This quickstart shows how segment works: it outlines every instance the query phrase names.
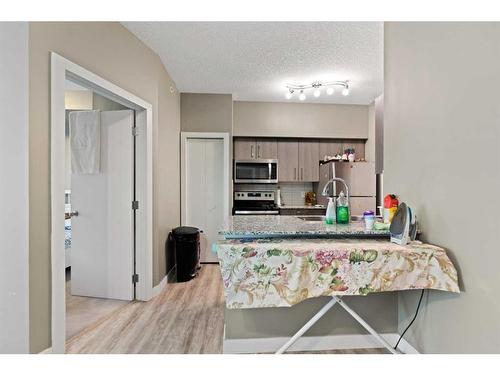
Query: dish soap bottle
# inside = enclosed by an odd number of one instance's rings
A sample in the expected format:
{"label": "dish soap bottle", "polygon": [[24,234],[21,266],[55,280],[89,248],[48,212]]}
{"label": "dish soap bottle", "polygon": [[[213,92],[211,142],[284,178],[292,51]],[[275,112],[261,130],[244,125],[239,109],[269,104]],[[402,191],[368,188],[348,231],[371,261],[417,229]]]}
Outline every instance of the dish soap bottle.
{"label": "dish soap bottle", "polygon": [[349,209],[348,200],[343,191],[342,191],[337,199],[336,216],[336,222],[339,224],[345,224],[349,223]]}
{"label": "dish soap bottle", "polygon": [[329,201],[327,207],[325,218],[326,225],[327,224],[333,224],[335,221],[335,205],[334,198],[332,197],[328,197]]}

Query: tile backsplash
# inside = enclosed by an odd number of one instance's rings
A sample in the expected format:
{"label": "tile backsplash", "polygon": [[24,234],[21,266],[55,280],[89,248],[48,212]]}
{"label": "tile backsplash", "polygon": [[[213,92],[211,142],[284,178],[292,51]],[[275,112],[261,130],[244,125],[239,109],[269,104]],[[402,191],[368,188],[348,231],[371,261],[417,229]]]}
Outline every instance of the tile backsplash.
{"label": "tile backsplash", "polygon": [[312,183],[308,182],[303,183],[280,183],[279,186],[281,190],[282,204],[292,206],[299,206],[304,205],[304,200],[305,200],[304,196],[306,192],[314,190],[313,189]]}
{"label": "tile backsplash", "polygon": [[309,182],[301,183],[287,183],[283,182],[278,184],[234,184],[234,191],[276,191],[279,185],[281,190],[282,204],[292,206],[299,206],[304,205],[304,198],[303,194],[309,191],[313,191],[313,184]]}

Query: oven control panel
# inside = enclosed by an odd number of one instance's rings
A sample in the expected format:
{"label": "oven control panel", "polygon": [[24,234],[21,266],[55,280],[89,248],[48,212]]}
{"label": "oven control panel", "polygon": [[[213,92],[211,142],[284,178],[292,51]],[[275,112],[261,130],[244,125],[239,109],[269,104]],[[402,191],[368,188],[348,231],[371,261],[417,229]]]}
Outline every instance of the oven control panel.
{"label": "oven control panel", "polygon": [[274,191],[264,191],[260,192],[234,192],[234,199],[237,200],[263,200],[274,201],[275,195]]}

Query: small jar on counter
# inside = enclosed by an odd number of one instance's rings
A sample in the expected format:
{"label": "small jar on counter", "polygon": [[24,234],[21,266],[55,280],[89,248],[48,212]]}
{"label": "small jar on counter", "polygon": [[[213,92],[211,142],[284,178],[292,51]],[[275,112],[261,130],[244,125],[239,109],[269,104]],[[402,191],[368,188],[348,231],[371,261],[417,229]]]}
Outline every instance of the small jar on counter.
{"label": "small jar on counter", "polygon": [[363,214],[363,216],[365,224],[365,228],[368,230],[372,230],[375,222],[375,215],[373,211],[369,210],[370,211],[365,211]]}

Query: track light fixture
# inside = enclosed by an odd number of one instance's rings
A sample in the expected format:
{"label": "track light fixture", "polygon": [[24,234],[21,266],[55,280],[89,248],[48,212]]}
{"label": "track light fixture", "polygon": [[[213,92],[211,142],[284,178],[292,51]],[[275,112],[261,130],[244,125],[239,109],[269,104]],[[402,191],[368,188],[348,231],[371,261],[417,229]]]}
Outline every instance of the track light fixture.
{"label": "track light fixture", "polygon": [[316,81],[307,85],[301,85],[287,84],[286,87],[287,90],[285,94],[286,99],[292,99],[293,95],[295,91],[299,91],[299,100],[304,101],[306,98],[305,90],[313,89],[313,96],[317,98],[321,96],[321,87],[327,87],[326,91],[327,95],[333,95],[335,91],[334,88],[335,86],[339,86],[343,88],[341,92],[343,96],[349,95],[349,85],[348,81],[336,81],[328,82],[324,83],[319,81]]}

